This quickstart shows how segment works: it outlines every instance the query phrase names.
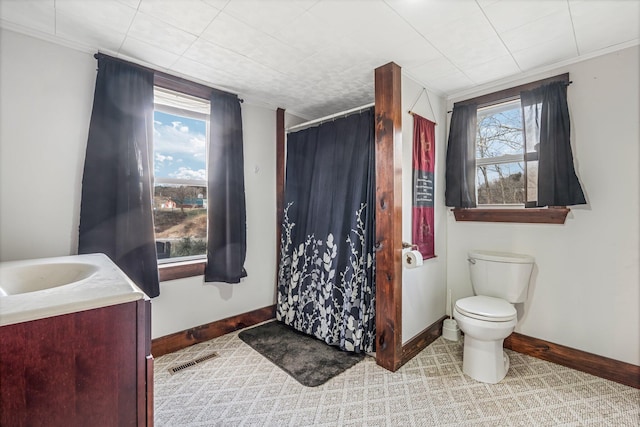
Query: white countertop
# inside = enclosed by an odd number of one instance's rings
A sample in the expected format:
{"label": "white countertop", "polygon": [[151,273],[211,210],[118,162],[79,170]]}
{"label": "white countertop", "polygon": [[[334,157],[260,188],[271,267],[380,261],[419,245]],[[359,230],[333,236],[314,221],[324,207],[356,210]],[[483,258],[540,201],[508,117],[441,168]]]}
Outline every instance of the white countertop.
{"label": "white countertop", "polygon": [[[94,272],[88,277],[68,284],[30,292],[0,296],[0,326],[35,320],[134,301],[147,297],[105,254],[89,254],[83,255],[69,256],[18,261],[0,262],[0,289],[12,274],[8,273],[15,267],[20,267],[49,264],[89,264],[96,267]],[[6,289],[10,288],[7,282]]]}

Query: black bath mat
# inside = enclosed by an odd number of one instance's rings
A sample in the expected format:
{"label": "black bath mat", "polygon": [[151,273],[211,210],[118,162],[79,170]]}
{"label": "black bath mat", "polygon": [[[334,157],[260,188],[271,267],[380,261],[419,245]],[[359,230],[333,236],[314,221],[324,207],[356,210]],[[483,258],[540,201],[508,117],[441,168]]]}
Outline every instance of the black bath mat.
{"label": "black bath mat", "polygon": [[364,355],[341,351],[315,338],[297,331],[281,322],[275,321],[239,332],[239,338],[290,375],[303,385],[310,387],[319,386],[363,360]]}

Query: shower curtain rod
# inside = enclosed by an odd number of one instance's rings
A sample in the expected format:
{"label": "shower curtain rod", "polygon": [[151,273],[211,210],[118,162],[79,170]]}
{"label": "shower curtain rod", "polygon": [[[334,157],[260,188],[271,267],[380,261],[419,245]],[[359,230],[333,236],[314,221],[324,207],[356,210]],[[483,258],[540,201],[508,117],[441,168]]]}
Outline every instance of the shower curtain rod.
{"label": "shower curtain rod", "polygon": [[316,119],[286,128],[285,131],[288,133],[294,130],[304,128],[319,123],[333,119],[337,117],[343,116],[360,111],[370,107],[375,106],[375,103],[371,103],[365,105],[347,110]]}

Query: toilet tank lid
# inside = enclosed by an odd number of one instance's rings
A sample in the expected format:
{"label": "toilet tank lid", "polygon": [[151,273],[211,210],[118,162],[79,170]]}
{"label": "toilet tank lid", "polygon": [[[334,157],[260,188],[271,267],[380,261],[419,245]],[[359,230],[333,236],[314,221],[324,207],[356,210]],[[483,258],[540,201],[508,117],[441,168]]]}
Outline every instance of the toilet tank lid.
{"label": "toilet tank lid", "polygon": [[469,258],[496,262],[513,263],[519,263],[532,264],[535,260],[533,256],[522,254],[503,252],[496,251],[478,250],[468,251]]}

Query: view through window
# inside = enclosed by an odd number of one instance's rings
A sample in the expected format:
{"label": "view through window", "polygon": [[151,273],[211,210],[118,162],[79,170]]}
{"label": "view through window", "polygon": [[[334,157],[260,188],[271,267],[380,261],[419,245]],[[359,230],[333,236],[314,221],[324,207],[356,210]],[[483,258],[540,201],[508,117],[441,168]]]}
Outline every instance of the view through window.
{"label": "view through window", "polygon": [[206,162],[208,131],[208,101],[190,98],[174,92],[156,89],[154,117],[153,157],[154,161],[154,221],[156,241],[159,262],[200,258],[206,255],[207,221],[207,183]]}
{"label": "view through window", "polygon": [[525,140],[524,136],[521,104],[520,98],[478,109],[476,144],[476,181],[477,201],[479,205],[524,205],[529,201],[535,201],[536,197],[535,190],[537,179],[537,154],[533,148],[525,150]]}

